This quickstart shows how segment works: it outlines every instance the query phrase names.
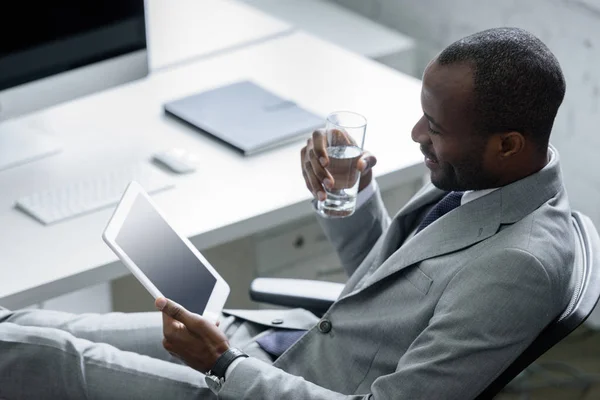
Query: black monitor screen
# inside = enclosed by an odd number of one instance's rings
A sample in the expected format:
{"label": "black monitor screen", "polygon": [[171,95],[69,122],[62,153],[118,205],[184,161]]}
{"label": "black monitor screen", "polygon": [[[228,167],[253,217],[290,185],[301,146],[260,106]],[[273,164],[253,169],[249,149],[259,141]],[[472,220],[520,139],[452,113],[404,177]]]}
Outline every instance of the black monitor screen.
{"label": "black monitor screen", "polygon": [[144,0],[55,0],[51,1],[13,0],[3,0],[0,9],[0,90],[134,51],[146,48]]}

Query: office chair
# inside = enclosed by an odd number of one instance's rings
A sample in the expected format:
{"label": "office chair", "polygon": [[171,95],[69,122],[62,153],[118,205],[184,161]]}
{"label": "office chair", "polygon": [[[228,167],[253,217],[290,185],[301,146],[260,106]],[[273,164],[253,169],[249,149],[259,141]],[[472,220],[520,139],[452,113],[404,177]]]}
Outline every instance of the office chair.
{"label": "office chair", "polygon": [[[519,356],[485,389],[478,396],[476,400],[490,399],[500,392],[504,387],[544,353],[563,339],[584,322],[592,312],[600,297],[600,237],[591,220],[580,212],[572,211],[572,219],[576,242],[574,265],[571,281],[572,295],[567,307],[557,319],[546,327],[523,353]],[[297,279],[257,278],[251,283],[250,296],[254,301],[289,307],[301,307],[313,312],[318,316],[323,315],[340,294],[344,285],[339,283]]]}

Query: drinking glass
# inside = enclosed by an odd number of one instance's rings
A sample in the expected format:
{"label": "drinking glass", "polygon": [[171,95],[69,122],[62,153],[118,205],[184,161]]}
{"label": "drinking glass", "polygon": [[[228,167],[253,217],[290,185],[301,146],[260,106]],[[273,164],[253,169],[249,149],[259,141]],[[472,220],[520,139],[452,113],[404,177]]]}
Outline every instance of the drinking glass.
{"label": "drinking glass", "polygon": [[365,117],[357,113],[348,111],[338,111],[328,115],[325,128],[327,142],[326,150],[329,158],[329,162],[325,169],[333,176],[334,184],[331,188],[323,187],[326,196],[325,200],[317,202],[317,210],[323,216],[330,218],[340,218],[352,215],[355,210],[360,177],[360,173],[357,168],[357,164],[363,151],[367,122]]}

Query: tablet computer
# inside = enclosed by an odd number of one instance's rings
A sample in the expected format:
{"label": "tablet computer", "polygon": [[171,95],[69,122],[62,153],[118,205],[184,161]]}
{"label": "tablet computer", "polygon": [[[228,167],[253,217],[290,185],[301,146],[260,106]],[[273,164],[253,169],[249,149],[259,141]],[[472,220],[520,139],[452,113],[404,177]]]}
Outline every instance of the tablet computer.
{"label": "tablet computer", "polygon": [[190,311],[196,313],[213,322],[217,321],[228,297],[231,288],[226,282],[187,238],[176,231],[169,223],[150,197],[137,182],[131,182],[126,189],[102,235],[104,241],[155,299],[161,296],[168,298],[178,303]]}

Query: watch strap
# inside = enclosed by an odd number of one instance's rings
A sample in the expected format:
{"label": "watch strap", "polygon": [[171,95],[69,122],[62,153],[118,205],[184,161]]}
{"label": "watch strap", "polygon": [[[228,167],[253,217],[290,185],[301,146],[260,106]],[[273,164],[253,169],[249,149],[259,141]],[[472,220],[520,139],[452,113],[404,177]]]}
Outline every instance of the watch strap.
{"label": "watch strap", "polygon": [[225,378],[225,373],[230,364],[236,359],[242,357],[248,357],[248,355],[242,351],[233,347],[231,347],[221,355],[217,360],[215,364],[211,369],[210,374],[214,375],[220,378]]}

